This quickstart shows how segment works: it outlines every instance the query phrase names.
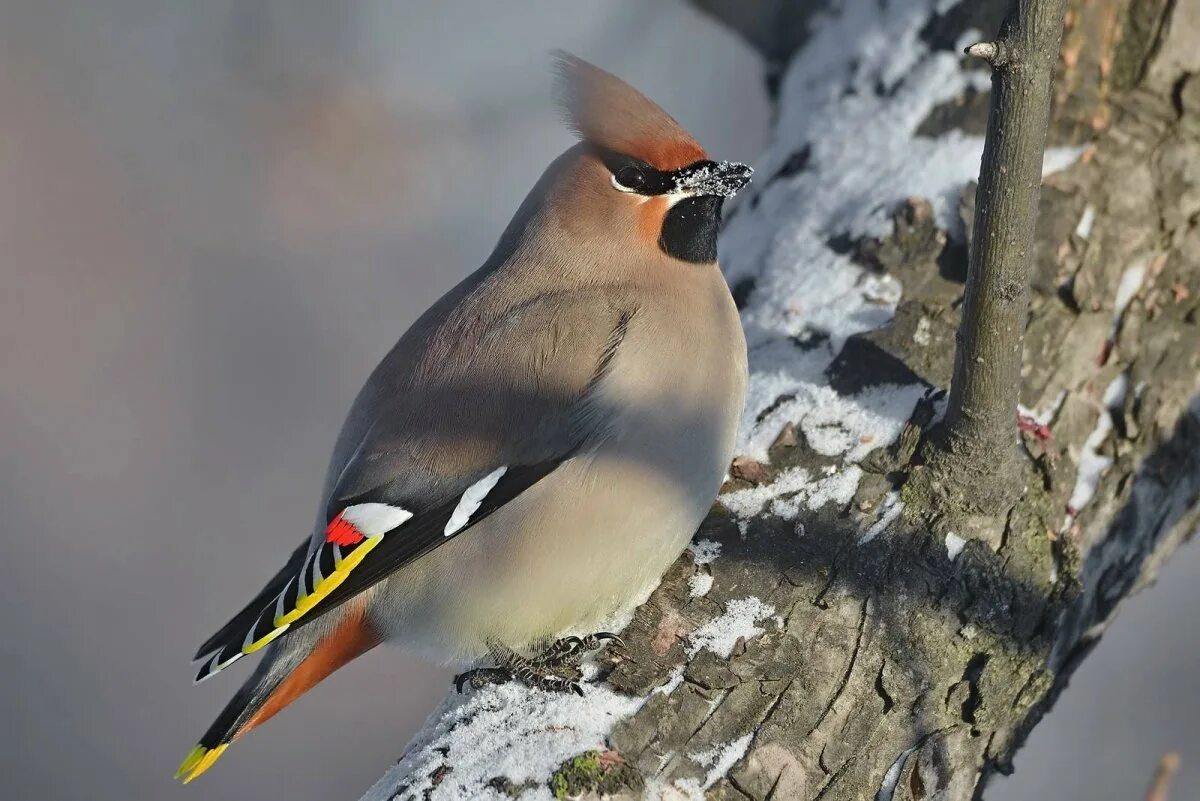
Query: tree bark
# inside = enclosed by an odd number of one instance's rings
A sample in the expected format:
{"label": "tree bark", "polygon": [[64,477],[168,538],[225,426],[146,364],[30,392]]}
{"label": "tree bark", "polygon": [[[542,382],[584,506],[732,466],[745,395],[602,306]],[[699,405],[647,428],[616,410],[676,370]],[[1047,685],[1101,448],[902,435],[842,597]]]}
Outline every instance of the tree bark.
{"label": "tree bark", "polygon": [[994,514],[1007,510],[1018,493],[1018,436],[1013,421],[1019,395],[1024,334],[1027,322],[1034,237],[1040,194],[1043,155],[1049,123],[1054,69],[1057,64],[1066,0],[1015,0],[996,40],[973,44],[965,51],[992,66],[992,98],[976,199],[972,243],[948,409],[942,426],[932,439],[936,446],[927,450],[925,458],[951,496],[942,500]]}
{"label": "tree bark", "polygon": [[[951,376],[975,192],[945,166],[986,126],[986,76],[970,76],[957,58],[970,32],[996,30],[1008,3],[974,0],[947,9],[930,0],[844,0],[829,11],[798,3],[805,24],[779,88],[775,138],[751,195],[732,211],[721,249],[751,343],[752,390],[741,459],[691,553],[683,555],[622,632],[627,647],[602,653],[584,699],[553,697],[509,686],[447,701],[367,799],[557,797],[964,801],[982,797],[989,776],[1009,770],[1013,754],[1098,639],[1122,600],[1152,580],[1176,546],[1200,527],[1200,110],[1200,6],[1168,0],[1071,0],[1055,80],[1055,110],[1048,137],[1058,164],[1072,144],[1077,160],[1045,181],[1034,241],[1030,303],[1021,374],[1017,500],[1005,514],[945,517],[913,454],[938,417]],[[955,92],[913,116],[907,105],[948,80]],[[898,398],[907,405],[889,429]]]}

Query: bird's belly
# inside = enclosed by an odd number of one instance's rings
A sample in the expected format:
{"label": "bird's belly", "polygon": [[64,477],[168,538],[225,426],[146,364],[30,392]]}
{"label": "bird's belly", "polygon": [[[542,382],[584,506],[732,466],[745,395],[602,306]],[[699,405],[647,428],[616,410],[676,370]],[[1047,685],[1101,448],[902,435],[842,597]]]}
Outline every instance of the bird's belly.
{"label": "bird's belly", "polygon": [[519,651],[568,632],[589,633],[644,599],[673,560],[680,554],[705,515],[724,475],[727,453],[723,444],[705,440],[724,432],[679,431],[675,449],[650,448],[648,442],[662,442],[660,430],[652,440],[635,425],[594,452],[573,459],[488,518],[390,578],[381,622],[395,637],[443,661],[473,659],[486,653],[488,642],[497,641]]}
{"label": "bird's belly", "polygon": [[484,655],[493,640],[520,651],[563,633],[590,633],[644,598],[687,543],[709,509],[729,464],[744,396],[747,358],[737,313],[719,274],[713,271],[710,283],[682,300],[688,312],[669,315],[648,306],[636,314],[609,372],[595,389],[596,414],[606,422],[603,435],[582,454],[570,460],[489,517],[389,578],[379,623],[397,638],[444,660],[471,659]]}

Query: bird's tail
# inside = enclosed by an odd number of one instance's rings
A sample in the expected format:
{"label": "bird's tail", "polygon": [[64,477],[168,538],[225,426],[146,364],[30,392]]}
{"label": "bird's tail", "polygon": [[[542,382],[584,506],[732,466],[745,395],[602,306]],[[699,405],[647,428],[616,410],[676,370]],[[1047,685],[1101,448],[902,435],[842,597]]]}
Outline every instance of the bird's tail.
{"label": "bird's tail", "polygon": [[186,784],[209,769],[235,739],[263,723],[340,667],[378,644],[380,639],[360,605],[348,605],[347,610],[331,628],[321,631],[321,626],[307,627],[280,639],[271,645],[253,674],[229,702],[195,747],[189,750],[175,776]]}

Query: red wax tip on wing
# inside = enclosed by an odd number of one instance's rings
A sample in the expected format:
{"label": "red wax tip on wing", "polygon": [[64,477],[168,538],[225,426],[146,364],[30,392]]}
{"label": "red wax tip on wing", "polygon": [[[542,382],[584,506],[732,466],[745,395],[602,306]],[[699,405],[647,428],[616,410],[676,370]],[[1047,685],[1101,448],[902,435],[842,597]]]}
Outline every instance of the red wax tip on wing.
{"label": "red wax tip on wing", "polygon": [[326,538],[327,542],[342,546],[349,546],[357,544],[365,539],[364,535],[359,531],[339,513],[327,526]]}

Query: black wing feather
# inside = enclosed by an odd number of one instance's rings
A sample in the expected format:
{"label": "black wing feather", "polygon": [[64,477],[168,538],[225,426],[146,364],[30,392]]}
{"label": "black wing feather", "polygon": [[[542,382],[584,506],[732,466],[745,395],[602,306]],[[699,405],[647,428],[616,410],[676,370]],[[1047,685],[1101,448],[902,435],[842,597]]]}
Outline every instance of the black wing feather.
{"label": "black wing feather", "polygon": [[561,458],[533,465],[510,468],[490,492],[464,528],[448,537],[442,533],[460,498],[456,496],[430,511],[416,516],[404,524],[392,536],[386,537],[348,577],[344,582],[310,612],[293,625],[293,629],[318,618],[382,579],[473,527],[546,476],[572,456],[574,452]]}
{"label": "black wing feather", "polygon": [[[349,421],[369,413],[376,420],[349,439],[339,460],[338,478],[327,491],[329,521],[349,505],[371,502],[400,506],[414,516],[376,543],[329,594],[287,625],[291,632],[339,607],[342,603],[451,539],[442,533],[466,489],[493,469],[506,465],[507,469],[457,536],[484,519],[574,456],[585,443],[603,435],[603,419],[588,402],[602,378],[609,372],[637,309],[622,309],[604,339],[579,334],[575,347],[556,347],[550,350],[576,362],[586,354],[595,360],[592,375],[574,399],[536,398],[514,410],[503,404],[491,404],[492,413],[465,421],[471,425],[494,427],[509,441],[499,462],[444,484],[413,459],[411,448],[427,424],[442,431],[458,419],[452,414],[444,420],[448,401],[476,390],[460,376],[446,385],[435,385],[382,418],[370,407],[380,399],[368,393],[364,410],[352,409]],[[307,598],[313,593],[314,569],[327,576],[333,548],[321,540],[311,558],[307,541],[254,600],[199,649],[202,656],[223,649],[218,665],[272,630],[273,612],[282,592],[282,609],[293,611],[302,590]],[[577,296],[571,301],[591,309],[612,310],[609,297]],[[532,302],[524,315],[500,321],[509,327],[534,318]],[[555,294],[542,300],[557,309],[565,300]],[[460,408],[450,403],[449,412]]]}
{"label": "black wing feather", "polygon": [[[444,529],[460,500],[462,488],[425,511],[420,511],[377,544],[332,592],[288,626],[288,631],[294,631],[313,622],[372,585],[471,528],[549,474],[575,453],[575,449],[562,457],[532,465],[510,467],[486,496],[463,528],[447,537]],[[332,544],[323,542],[311,559],[307,542],[296,550],[288,564],[255,599],[201,648],[198,657],[221,652],[215,662],[202,666],[196,680],[203,680],[226,665],[242,651],[245,643],[267,636],[275,627],[273,622],[280,593],[284,593],[284,609],[294,608],[301,583],[310,595],[315,587],[314,568],[319,568],[324,576],[332,570]],[[369,502],[365,496],[355,502]]]}
{"label": "black wing feather", "polygon": [[304,564],[310,545],[310,538],[306,537],[304,541],[293,553],[286,563],[258,594],[235,616],[201,645],[193,659],[200,659],[206,655],[210,655],[236,638],[239,643],[249,626],[253,625],[267,603],[273,603],[290,579],[297,575]]}

